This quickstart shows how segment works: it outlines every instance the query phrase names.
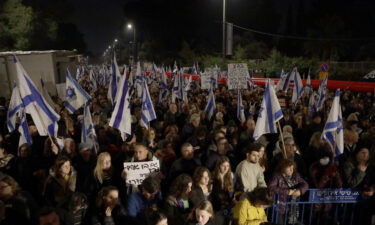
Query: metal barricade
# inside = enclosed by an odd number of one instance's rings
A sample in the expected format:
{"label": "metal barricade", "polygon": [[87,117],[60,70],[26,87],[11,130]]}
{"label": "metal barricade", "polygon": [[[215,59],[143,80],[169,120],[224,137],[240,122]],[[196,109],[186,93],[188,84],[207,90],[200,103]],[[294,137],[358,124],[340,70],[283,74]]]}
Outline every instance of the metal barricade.
{"label": "metal barricade", "polygon": [[278,197],[276,194],[276,204],[266,210],[268,220],[274,224],[280,224],[313,225],[336,224],[353,225],[358,224],[360,207],[357,206],[362,200],[360,192],[352,189],[309,189],[307,193],[299,198],[282,202],[278,201]]}

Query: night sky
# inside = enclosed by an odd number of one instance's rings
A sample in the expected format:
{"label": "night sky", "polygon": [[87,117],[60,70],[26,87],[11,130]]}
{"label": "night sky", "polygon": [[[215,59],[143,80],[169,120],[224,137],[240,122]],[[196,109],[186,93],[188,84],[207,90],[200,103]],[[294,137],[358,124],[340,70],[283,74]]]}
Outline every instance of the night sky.
{"label": "night sky", "polygon": [[[166,46],[165,51],[175,51],[179,49],[182,40],[186,40],[196,48],[202,47],[203,51],[216,51],[219,55],[221,42],[222,0],[100,0],[67,0],[75,7],[75,12],[68,20],[76,24],[84,36],[89,49],[92,53],[101,54],[114,39],[118,38],[125,42],[130,40],[132,36],[126,31],[125,26],[128,21],[135,24],[137,28],[137,38],[140,42],[153,39],[162,41]],[[336,14],[344,18],[344,26],[351,28],[351,34],[343,34],[344,37],[356,38],[363,37],[375,37],[375,17],[373,13],[375,5],[374,0],[331,0],[327,1],[315,0],[227,0],[228,5],[227,12],[228,21],[238,25],[276,34],[306,36],[310,31],[319,29],[316,24],[323,16]],[[320,37],[326,37],[332,35],[328,32],[321,31]],[[266,42],[270,37],[258,35],[256,37]],[[242,31],[235,28],[234,35],[240,35]],[[287,40],[281,40],[291,42],[296,40]],[[211,47],[207,49],[207,44]]]}

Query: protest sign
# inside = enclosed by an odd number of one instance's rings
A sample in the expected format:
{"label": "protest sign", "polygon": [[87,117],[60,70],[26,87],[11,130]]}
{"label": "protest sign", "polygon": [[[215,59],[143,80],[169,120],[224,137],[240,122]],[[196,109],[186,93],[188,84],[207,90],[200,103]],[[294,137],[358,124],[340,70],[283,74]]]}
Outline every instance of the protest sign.
{"label": "protest sign", "polygon": [[229,90],[238,89],[246,89],[247,87],[247,78],[249,75],[247,64],[243,63],[239,63],[241,64],[228,64],[228,78],[227,82],[228,88]]}
{"label": "protest sign", "polygon": [[124,162],[124,169],[127,173],[126,182],[128,184],[136,185],[140,185],[145,178],[151,173],[160,171],[160,165],[158,160],[154,160],[156,161],[138,162]]}
{"label": "protest sign", "polygon": [[213,71],[209,69],[208,68],[205,72],[200,74],[201,84],[201,89],[206,90],[208,90],[210,87],[210,79],[213,74]]}

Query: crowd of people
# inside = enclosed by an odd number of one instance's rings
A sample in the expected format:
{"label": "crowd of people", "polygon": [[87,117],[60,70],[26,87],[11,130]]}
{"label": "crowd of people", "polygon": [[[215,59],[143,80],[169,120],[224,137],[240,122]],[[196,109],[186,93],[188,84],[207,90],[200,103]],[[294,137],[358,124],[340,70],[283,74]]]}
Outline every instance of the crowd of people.
{"label": "crowd of people", "polygon": [[[267,134],[255,141],[253,134],[264,89],[259,87],[242,91],[242,96],[247,121],[241,123],[237,117],[237,92],[228,90],[226,85],[220,84],[214,92],[216,100],[216,108],[213,118],[208,119],[204,111],[208,93],[196,84],[188,94],[188,102],[159,101],[159,89],[156,81],[149,87],[157,117],[147,128],[141,126],[141,100],[134,96],[131,100],[132,135],[123,141],[119,132],[108,125],[113,107],[107,97],[107,87],[99,87],[94,93],[90,89],[90,80],[87,74],[80,79],[80,84],[91,96],[90,106],[97,136],[98,148],[94,149],[85,143],[81,143],[82,108],[72,115],[63,107],[63,101],[56,96],[52,96],[54,107],[61,116],[59,123],[58,137],[40,136],[32,119],[28,118],[29,131],[32,138],[32,146],[25,144],[18,147],[19,131],[9,133],[6,126],[8,99],[0,97],[0,224],[33,224],[116,225],[129,224],[146,225],[225,224],[252,225],[269,223],[265,209],[277,203],[301,200],[309,188],[351,188],[359,190],[366,204],[360,205],[359,215],[355,218],[357,224],[370,224],[374,208],[375,172],[373,161],[375,150],[375,97],[373,93],[343,91],[341,97],[345,148],[343,154],[335,155],[329,145],[320,138],[333,98],[333,92],[328,90],[324,108],[319,112],[311,112],[308,106],[309,96],[305,93],[296,106],[290,105],[291,91],[277,93],[279,99],[283,98],[286,104],[283,108],[282,134]],[[142,162],[160,160],[160,170],[151,174],[138,186],[125,183],[128,173],[124,168],[123,162]],[[281,205],[277,208],[278,214],[277,224],[302,224],[301,209],[296,205]],[[314,204],[312,209],[322,215],[321,223],[332,224],[332,204]]]}

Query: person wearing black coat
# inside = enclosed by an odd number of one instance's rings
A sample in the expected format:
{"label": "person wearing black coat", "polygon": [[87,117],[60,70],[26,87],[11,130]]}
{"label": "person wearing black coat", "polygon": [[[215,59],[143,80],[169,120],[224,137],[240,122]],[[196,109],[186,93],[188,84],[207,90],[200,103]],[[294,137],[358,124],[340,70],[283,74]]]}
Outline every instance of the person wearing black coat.
{"label": "person wearing black coat", "polygon": [[18,184],[13,178],[6,174],[0,173],[0,199],[5,205],[5,217],[9,224],[31,224],[35,222],[35,218],[36,212],[38,208],[37,204],[28,192],[22,191]]}

